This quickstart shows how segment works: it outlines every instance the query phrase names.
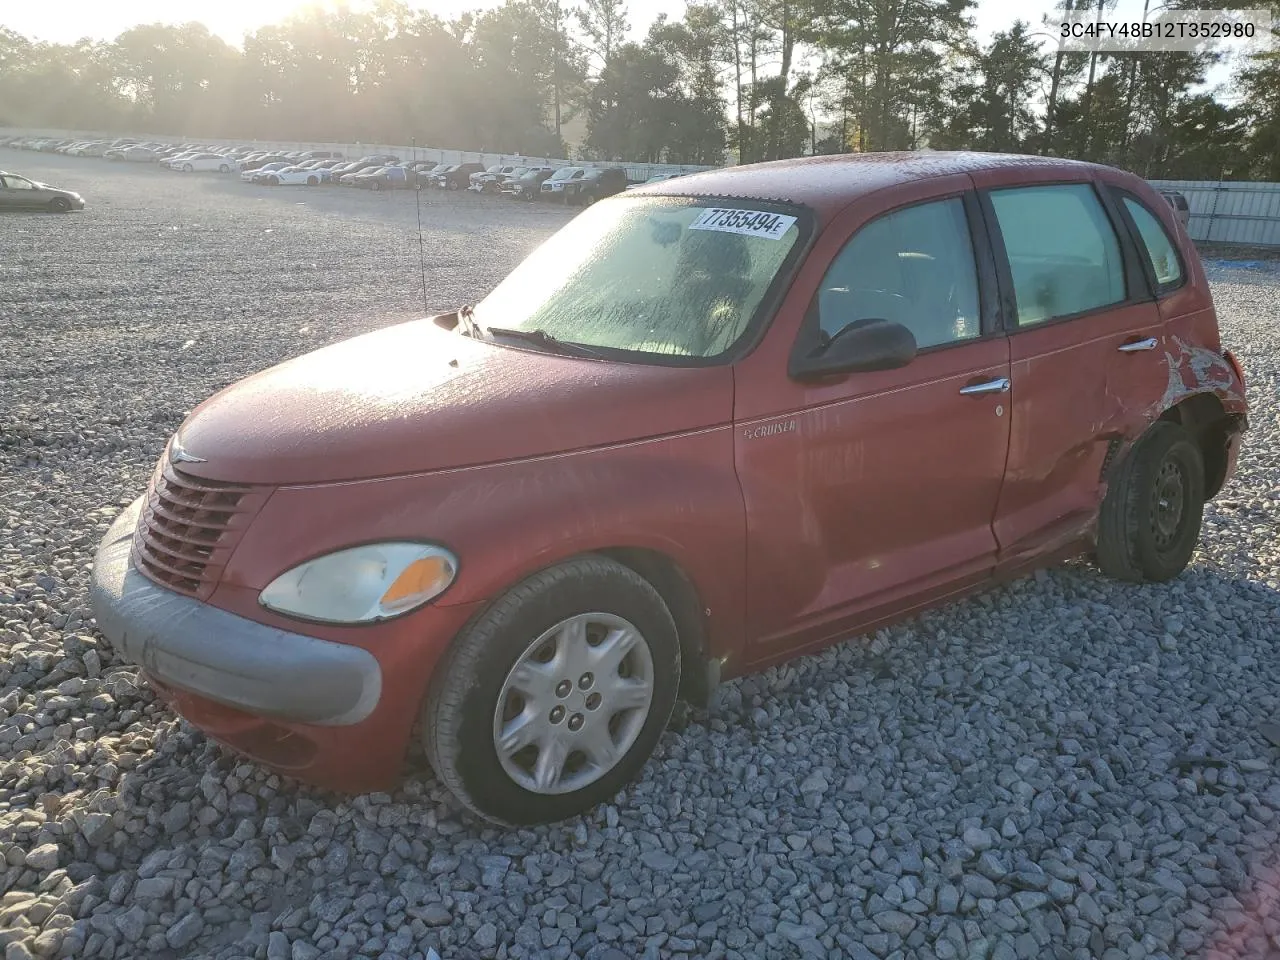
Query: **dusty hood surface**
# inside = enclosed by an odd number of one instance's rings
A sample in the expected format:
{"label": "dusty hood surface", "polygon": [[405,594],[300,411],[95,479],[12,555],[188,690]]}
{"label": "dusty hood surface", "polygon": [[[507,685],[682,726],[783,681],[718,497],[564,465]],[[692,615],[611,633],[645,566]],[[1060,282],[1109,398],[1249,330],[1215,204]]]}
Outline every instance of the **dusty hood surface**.
{"label": "dusty hood surface", "polygon": [[247,483],[282,484],[331,482],[454,468],[544,455],[676,433],[730,421],[732,405],[732,372],[728,367],[678,368],[570,358],[478,341],[441,329],[425,318],[401,324],[329,346],[256,374],[219,392],[195,409],[178,433],[183,452],[204,461],[182,463],[183,471],[206,478]]}

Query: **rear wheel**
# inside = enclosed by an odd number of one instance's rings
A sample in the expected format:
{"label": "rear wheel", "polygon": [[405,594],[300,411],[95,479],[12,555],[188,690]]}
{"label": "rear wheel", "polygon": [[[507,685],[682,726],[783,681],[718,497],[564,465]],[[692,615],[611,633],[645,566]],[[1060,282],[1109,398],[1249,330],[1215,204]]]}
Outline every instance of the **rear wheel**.
{"label": "rear wheel", "polygon": [[220,173],[225,174],[230,171],[230,167],[225,163],[220,165],[218,169]]}
{"label": "rear wheel", "polygon": [[372,190],[377,191],[381,191],[383,188],[381,181],[375,180],[370,185]]}
{"label": "rear wheel", "polygon": [[669,719],[679,684],[680,661],[677,631],[668,609],[652,585],[629,568],[602,557],[586,555],[536,574],[510,590],[457,638],[437,668],[424,705],[423,728],[429,760],[438,777],[468,807],[486,819],[505,824],[534,824],[566,819],[609,799],[641,771]]}
{"label": "rear wheel", "polygon": [[314,176],[309,176],[307,180],[307,185],[314,186],[319,184],[319,179]]}
{"label": "rear wheel", "polygon": [[1178,424],[1162,420],[1153,425],[1137,442],[1116,470],[1099,513],[1096,555],[1098,566],[1111,577],[1134,582],[1159,582],[1171,579],[1183,571],[1193,555],[1199,539],[1204,507],[1205,473],[1202,452],[1192,436]]}
{"label": "rear wheel", "polygon": [[67,213],[71,208],[69,201],[63,197],[54,197],[48,204],[50,211],[57,213]]}

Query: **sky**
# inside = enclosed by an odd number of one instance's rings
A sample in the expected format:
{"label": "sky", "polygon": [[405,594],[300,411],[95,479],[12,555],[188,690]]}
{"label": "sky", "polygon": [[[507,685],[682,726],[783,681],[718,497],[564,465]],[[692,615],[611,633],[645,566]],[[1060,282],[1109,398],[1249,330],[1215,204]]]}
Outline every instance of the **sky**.
{"label": "sky", "polygon": [[[238,45],[246,33],[282,19],[312,0],[60,0],[0,0],[0,24],[28,37],[53,42],[71,42],[81,38],[111,39],[135,24],[155,22],[176,23],[199,21],[229,42]],[[979,36],[983,41],[1020,18],[1040,28],[1041,16],[1052,9],[1054,0],[979,0],[973,13]],[[673,19],[683,15],[685,0],[627,0],[634,34],[642,35],[656,16],[663,12]],[[501,0],[408,0],[411,6],[425,8],[446,19],[464,11],[494,6]],[[1143,0],[1120,0],[1107,17],[1142,19]],[[1230,70],[1219,66],[1210,77],[1213,82],[1225,81]],[[1040,37],[1047,49],[1054,41],[1049,36]]]}

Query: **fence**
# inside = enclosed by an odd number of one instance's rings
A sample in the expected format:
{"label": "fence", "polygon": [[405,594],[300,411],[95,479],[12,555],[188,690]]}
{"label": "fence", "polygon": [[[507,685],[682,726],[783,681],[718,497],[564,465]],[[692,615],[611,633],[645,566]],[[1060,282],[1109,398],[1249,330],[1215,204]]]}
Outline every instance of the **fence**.
{"label": "fence", "polygon": [[1192,238],[1201,241],[1267,246],[1280,246],[1280,183],[1150,180],[1151,185],[1157,189],[1177,190],[1187,198],[1190,215],[1188,229]]}
{"label": "fence", "polygon": [[[416,159],[444,163],[480,162],[486,166],[501,164],[558,167],[573,165],[590,168],[619,166],[625,169],[629,180],[642,181],[658,174],[690,173],[714,168],[706,165],[591,161],[583,161],[500,153],[450,150],[426,146],[377,143],[331,143],[218,139],[208,140],[185,136],[140,135],[130,139],[172,142],[194,142],[204,146],[253,146],[262,150],[297,151],[321,150],[336,151],[353,160],[368,155],[391,154],[403,160]],[[124,135],[111,133],[49,130],[13,129],[0,127],[0,136],[16,136],[57,139],[69,138],[114,140]]]}

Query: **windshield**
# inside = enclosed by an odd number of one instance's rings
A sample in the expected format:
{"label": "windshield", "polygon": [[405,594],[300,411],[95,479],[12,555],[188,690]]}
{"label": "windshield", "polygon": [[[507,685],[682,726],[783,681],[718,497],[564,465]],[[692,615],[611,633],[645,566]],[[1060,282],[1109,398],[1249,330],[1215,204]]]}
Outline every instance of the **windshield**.
{"label": "windshield", "polygon": [[626,198],[591,206],[539,247],[474,308],[474,319],[480,326],[544,332],[559,340],[598,347],[663,355],[708,358],[724,353],[738,341],[799,238],[798,210],[744,201],[720,208],[707,201],[673,198]]}

